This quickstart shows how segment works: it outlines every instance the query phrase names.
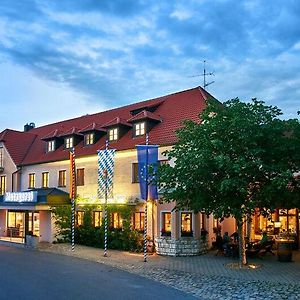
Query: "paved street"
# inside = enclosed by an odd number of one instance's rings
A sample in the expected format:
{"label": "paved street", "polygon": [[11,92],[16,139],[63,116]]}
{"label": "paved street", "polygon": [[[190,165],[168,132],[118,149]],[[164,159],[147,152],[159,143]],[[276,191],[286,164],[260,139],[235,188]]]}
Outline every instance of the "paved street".
{"label": "paved street", "polygon": [[146,278],[105,265],[81,259],[31,250],[4,246],[0,245],[0,299],[29,300],[41,299],[45,300],[50,299],[125,299],[193,299],[194,297],[180,291]]}
{"label": "paved street", "polygon": [[[78,257],[112,266],[136,274],[146,277],[187,292],[201,299],[300,299],[300,252],[296,250],[293,254],[293,258],[294,262],[284,263],[278,261],[276,256],[267,255],[264,259],[254,259],[250,262],[255,263],[261,267],[254,270],[242,270],[232,269],[227,266],[234,262],[238,262],[231,258],[214,256],[214,252],[195,257],[166,257],[155,255],[149,256],[147,264],[143,262],[143,256],[139,254],[131,254],[127,252],[109,250],[107,258],[103,257],[103,250],[77,245],[74,252],[71,251],[70,245],[64,244],[44,244],[39,250],[45,251]],[[166,299],[171,299],[170,294]]]}

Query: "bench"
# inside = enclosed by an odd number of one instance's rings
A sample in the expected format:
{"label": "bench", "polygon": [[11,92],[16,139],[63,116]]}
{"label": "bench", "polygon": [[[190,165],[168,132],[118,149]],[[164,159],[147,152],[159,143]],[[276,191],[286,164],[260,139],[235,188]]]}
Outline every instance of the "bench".
{"label": "bench", "polygon": [[249,245],[247,249],[246,250],[246,255],[249,257],[253,257],[257,256],[257,257],[261,258],[267,254],[265,253],[271,253],[272,255],[276,255],[275,254],[272,250],[274,243],[274,241],[270,240],[272,241],[267,241],[267,242],[262,244],[258,243],[252,243],[247,244]]}

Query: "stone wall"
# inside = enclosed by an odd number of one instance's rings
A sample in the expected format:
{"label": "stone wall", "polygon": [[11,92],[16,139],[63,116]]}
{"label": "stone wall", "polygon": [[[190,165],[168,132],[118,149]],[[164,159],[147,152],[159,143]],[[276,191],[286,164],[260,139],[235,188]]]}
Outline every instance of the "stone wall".
{"label": "stone wall", "polygon": [[156,253],[161,255],[174,256],[193,256],[202,254],[207,252],[208,247],[207,242],[208,241],[202,241],[201,239],[197,239],[190,237],[183,237],[179,239],[175,239],[171,237],[159,237],[157,238],[156,239]]}

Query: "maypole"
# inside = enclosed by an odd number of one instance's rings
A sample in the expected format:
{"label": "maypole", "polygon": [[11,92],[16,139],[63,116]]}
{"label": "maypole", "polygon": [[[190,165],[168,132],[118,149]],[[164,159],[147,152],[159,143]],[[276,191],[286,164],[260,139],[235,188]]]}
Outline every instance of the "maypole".
{"label": "maypole", "polygon": [[[106,154],[105,165],[104,175],[105,181],[105,195],[104,216],[105,225],[104,232],[104,257],[107,257],[107,244],[108,226],[108,219],[107,206],[108,188],[108,180],[107,161],[107,156]],[[107,154],[108,152],[108,147],[109,143],[107,139],[106,141],[106,146],[105,148]]]}
{"label": "maypole", "polygon": [[104,257],[107,257],[107,250],[108,228],[108,211],[107,206],[108,198],[113,198],[113,183],[114,167],[114,163],[115,149],[108,149],[110,141],[106,140],[105,149],[98,151],[98,196],[99,200],[104,198]]}
{"label": "maypole", "polygon": [[147,262],[147,222],[148,200],[148,152],[149,136],[147,132],[146,135],[146,158],[145,169],[146,167],[145,173],[146,171],[145,178],[145,188],[146,192],[145,197],[145,202],[144,221],[144,262]]}
{"label": "maypole", "polygon": [[72,208],[71,209],[71,250],[74,251],[75,249],[75,205],[76,183],[75,164],[75,151],[73,147],[70,151],[70,196]]}

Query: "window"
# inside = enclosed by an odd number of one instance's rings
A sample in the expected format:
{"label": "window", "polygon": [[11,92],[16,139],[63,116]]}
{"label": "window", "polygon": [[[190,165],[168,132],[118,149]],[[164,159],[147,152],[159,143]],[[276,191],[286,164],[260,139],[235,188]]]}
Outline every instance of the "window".
{"label": "window", "polygon": [[142,122],[134,124],[134,135],[137,136],[141,136],[145,134],[145,122]]}
{"label": "window", "polygon": [[193,236],[192,225],[192,213],[186,212],[182,212],[181,215],[181,236]]}
{"label": "window", "polygon": [[61,187],[66,187],[66,170],[60,170],[59,173],[58,182],[58,186]]}
{"label": "window", "polygon": [[29,188],[35,188],[35,175],[36,174],[33,173],[29,174]]}
{"label": "window", "polygon": [[84,211],[77,211],[76,216],[76,225],[78,226],[82,226],[84,222]]}
{"label": "window", "polygon": [[49,172],[43,172],[42,175],[42,187],[44,188],[48,188],[49,186]]}
{"label": "window", "polygon": [[51,152],[55,151],[55,140],[50,140],[52,141],[48,141],[47,144],[47,152]]}
{"label": "window", "polygon": [[144,212],[135,212],[134,215],[133,221],[133,225],[134,229],[141,231],[145,230],[144,229],[144,216],[145,216]]}
{"label": "window", "polygon": [[164,236],[171,236],[171,213],[169,212],[162,212],[162,226],[161,235]]}
{"label": "window", "polygon": [[73,137],[68,137],[66,138],[65,139],[65,149],[68,149],[73,148],[74,144],[73,140],[74,141]]}
{"label": "window", "polygon": [[3,164],[3,149],[1,146],[0,151],[0,166],[2,169],[4,165]]}
{"label": "window", "polygon": [[122,220],[120,214],[121,213],[114,212],[116,213],[112,213],[111,216],[111,225],[113,229],[117,229],[122,228]]}
{"label": "window", "polygon": [[89,134],[85,134],[85,144],[86,146],[93,145],[94,143],[94,135],[95,137],[94,133],[87,133]]}
{"label": "window", "polygon": [[84,168],[79,168],[81,169],[77,169],[76,185],[79,186],[83,186],[84,184]]}
{"label": "window", "polygon": [[6,176],[0,176],[0,195],[4,195],[4,194],[6,191]]}
{"label": "window", "polygon": [[132,183],[139,183],[138,168],[138,163],[133,163],[132,166]]}
{"label": "window", "polygon": [[110,129],[109,132],[109,141],[114,141],[118,140],[118,128],[113,128],[115,129]]}
{"label": "window", "polygon": [[93,214],[93,223],[94,227],[101,227],[102,225],[102,211],[94,211]]}

